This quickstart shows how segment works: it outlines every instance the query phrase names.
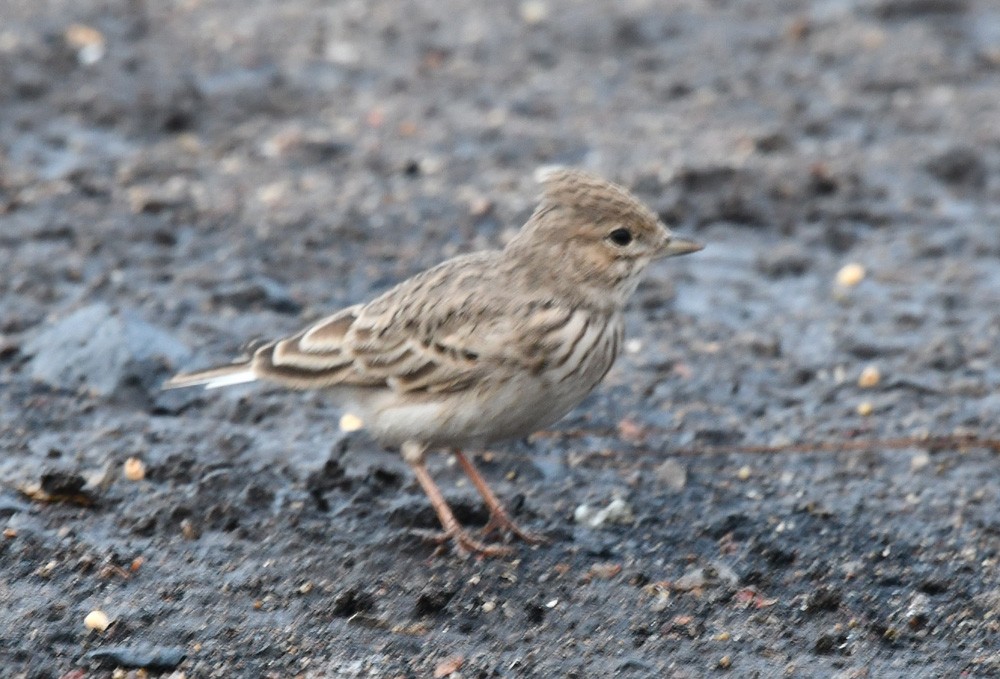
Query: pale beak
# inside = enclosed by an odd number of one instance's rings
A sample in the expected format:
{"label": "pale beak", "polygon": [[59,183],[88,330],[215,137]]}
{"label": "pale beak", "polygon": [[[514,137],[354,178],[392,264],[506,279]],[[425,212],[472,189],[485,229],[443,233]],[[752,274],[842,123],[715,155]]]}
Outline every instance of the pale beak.
{"label": "pale beak", "polygon": [[659,257],[670,257],[690,254],[702,250],[705,246],[692,240],[671,236],[659,253]]}

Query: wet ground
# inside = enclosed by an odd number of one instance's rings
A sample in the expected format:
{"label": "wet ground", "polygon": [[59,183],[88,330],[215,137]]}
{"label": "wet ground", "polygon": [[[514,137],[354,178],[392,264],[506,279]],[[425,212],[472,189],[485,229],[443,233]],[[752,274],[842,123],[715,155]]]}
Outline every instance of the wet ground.
{"label": "wet ground", "polygon": [[[578,2],[538,0],[472,9],[458,2],[65,2],[5,2],[0,21],[0,662],[3,677],[105,677],[127,667],[188,677],[598,676],[984,677],[1000,675],[1000,460],[994,449],[952,441],[898,446],[857,442],[946,435],[1000,438],[1000,7],[990,0]],[[434,514],[400,459],[359,434],[343,435],[324,396],[256,388],[163,394],[156,387],[172,370],[227,359],[247,338],[286,332],[341,305],[362,300],[451,254],[501,244],[532,210],[534,168],[551,162],[584,166],[629,185],[674,227],[709,244],[703,253],[655,266],[630,309],[628,350],[598,393],[551,431],[479,456],[484,472],[526,526],[552,538],[510,559],[480,561],[437,552],[414,531],[436,526]],[[431,467],[463,520],[474,526],[487,518],[461,472],[439,455]],[[615,503],[617,520],[594,526],[577,518]],[[793,444],[803,449],[764,455],[744,447]]]}

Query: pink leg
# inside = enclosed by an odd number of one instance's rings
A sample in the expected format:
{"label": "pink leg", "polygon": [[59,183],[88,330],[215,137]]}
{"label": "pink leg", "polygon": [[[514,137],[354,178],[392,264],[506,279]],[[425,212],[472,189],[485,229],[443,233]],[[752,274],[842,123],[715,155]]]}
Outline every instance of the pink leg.
{"label": "pink leg", "polygon": [[478,470],[461,450],[455,449],[453,452],[459,464],[476,488],[490,512],[490,518],[483,530],[485,535],[497,529],[509,531],[521,539],[531,544],[543,543],[547,541],[545,537],[523,529],[514,522]]}
{"label": "pink leg", "polygon": [[434,508],[444,529],[444,535],[447,539],[451,539],[460,553],[467,554],[478,554],[484,556],[504,556],[513,553],[512,547],[497,545],[488,545],[475,539],[460,525],[439,489],[429,474],[422,459],[416,460],[406,459],[418,481]]}

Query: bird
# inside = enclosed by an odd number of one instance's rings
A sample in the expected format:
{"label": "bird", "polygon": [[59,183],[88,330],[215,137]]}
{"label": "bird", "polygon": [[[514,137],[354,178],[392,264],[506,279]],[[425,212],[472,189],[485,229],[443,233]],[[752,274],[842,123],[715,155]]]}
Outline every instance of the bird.
{"label": "bird", "polygon": [[[379,445],[399,450],[434,509],[444,530],[438,537],[464,555],[499,556],[513,553],[510,546],[484,540],[496,530],[534,544],[546,539],[517,525],[465,452],[529,434],[552,425],[576,407],[605,377],[622,349],[625,307],[649,264],[658,259],[698,252],[703,245],[676,235],[652,211],[625,188],[581,169],[559,166],[538,171],[542,192],[535,211],[504,247],[456,256],[400,283],[369,302],[346,307],[290,335],[261,343],[232,363],[174,376],[163,385],[166,389],[199,386],[209,389],[260,381],[298,390],[321,389],[331,394],[333,403],[358,417]],[[479,538],[460,524],[426,467],[426,454],[435,449],[450,450],[490,511]]]}

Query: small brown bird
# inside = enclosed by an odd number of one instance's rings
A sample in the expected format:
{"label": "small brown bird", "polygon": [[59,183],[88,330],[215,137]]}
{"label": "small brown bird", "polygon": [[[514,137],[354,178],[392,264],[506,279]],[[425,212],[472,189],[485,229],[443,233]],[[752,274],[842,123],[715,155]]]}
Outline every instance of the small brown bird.
{"label": "small brown bird", "polygon": [[297,389],[328,389],[340,406],[359,416],[378,442],[399,448],[437,513],[447,538],[461,551],[491,556],[509,553],[510,547],[480,542],[460,525],[425,466],[427,448],[450,448],[490,510],[490,520],[482,531],[506,530],[531,543],[542,539],[517,526],[462,449],[483,447],[493,442],[523,436],[554,423],[582,401],[610,370],[622,346],[623,310],[648,264],[655,259],[697,252],[703,246],[675,236],[649,209],[621,187],[575,169],[555,169],[540,173],[544,194],[535,212],[505,248],[458,256],[405,281],[369,303],[351,306],[294,334],[259,346],[250,356],[221,367],[175,376],[164,385],[166,389],[199,385],[211,388],[262,380]]}

